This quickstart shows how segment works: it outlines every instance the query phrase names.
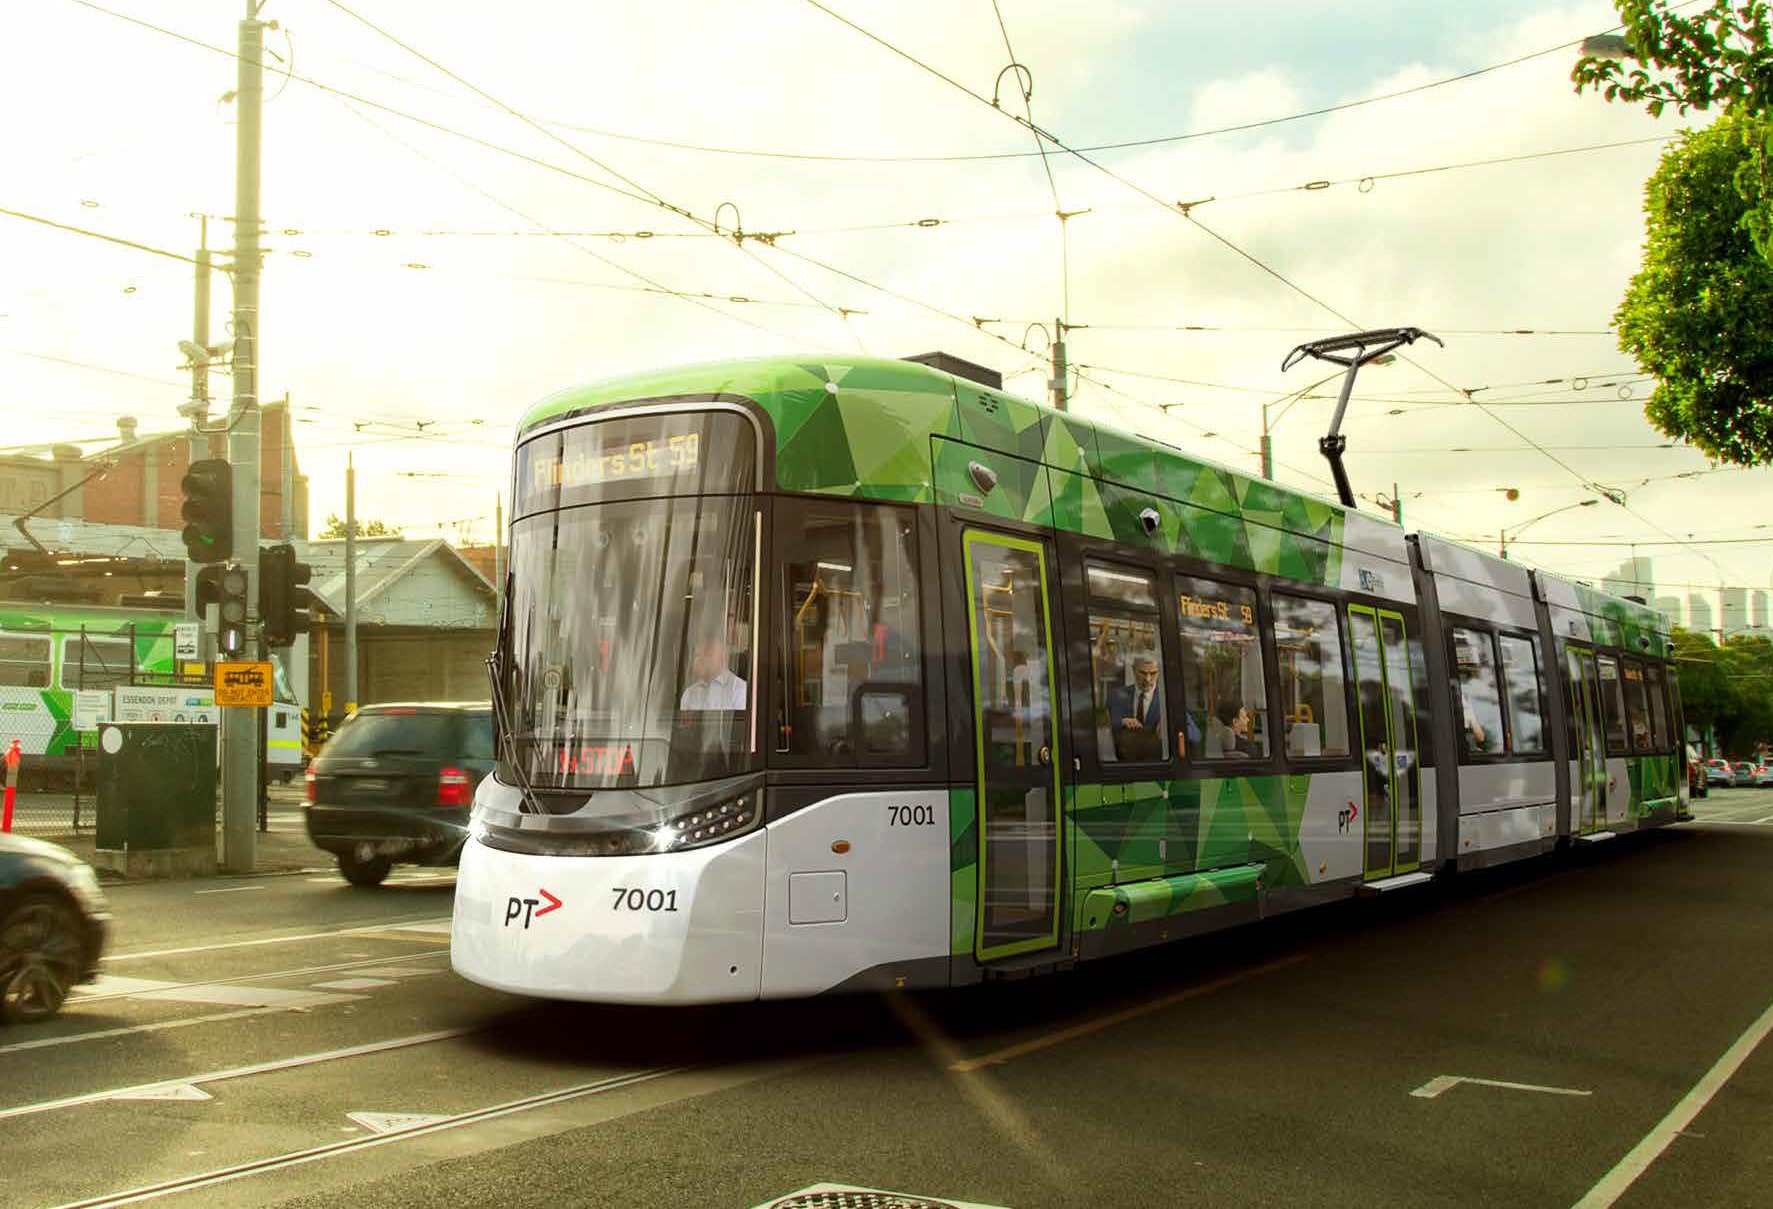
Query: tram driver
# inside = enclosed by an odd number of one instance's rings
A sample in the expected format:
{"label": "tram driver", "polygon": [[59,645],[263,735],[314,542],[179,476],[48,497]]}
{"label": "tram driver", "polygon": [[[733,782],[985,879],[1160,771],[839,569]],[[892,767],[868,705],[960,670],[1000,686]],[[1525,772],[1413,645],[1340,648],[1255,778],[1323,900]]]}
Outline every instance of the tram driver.
{"label": "tram driver", "polygon": [[747,682],[732,671],[729,665],[729,649],[725,639],[717,635],[707,635],[698,640],[694,648],[690,671],[694,679],[683,689],[680,699],[680,709],[686,711],[736,711],[745,709],[749,703]]}

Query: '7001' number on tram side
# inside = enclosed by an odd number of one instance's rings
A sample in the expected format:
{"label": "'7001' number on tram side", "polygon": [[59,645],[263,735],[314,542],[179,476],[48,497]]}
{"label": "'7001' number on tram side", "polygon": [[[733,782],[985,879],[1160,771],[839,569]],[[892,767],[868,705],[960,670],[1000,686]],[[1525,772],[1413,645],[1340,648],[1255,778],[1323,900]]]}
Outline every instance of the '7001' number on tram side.
{"label": "'7001' number on tram side", "polygon": [[889,826],[929,826],[935,824],[935,808],[929,805],[889,805]]}

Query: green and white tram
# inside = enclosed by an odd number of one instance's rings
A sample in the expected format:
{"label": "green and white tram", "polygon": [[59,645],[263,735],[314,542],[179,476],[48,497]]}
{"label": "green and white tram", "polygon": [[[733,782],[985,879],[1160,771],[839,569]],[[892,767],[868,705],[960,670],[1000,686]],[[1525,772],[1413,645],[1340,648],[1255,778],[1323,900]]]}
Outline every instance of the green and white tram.
{"label": "green and white tram", "polygon": [[[175,625],[185,618],[171,611],[125,607],[35,605],[0,600],[0,748],[17,739],[22,747],[21,782],[32,789],[72,786],[82,773],[82,751],[96,742],[96,732],[79,732],[75,726],[75,692],[100,689],[113,697],[116,718],[213,722],[218,718],[211,687],[182,678],[175,662]],[[265,711],[266,763],[270,773],[288,780],[303,765],[301,711],[280,664],[276,664],[275,705]]]}
{"label": "green and white tram", "polygon": [[501,763],[478,789],[455,898],[451,959],[465,977],[501,989],[567,999],[686,1003],[965,983],[1066,965],[1339,897],[1423,882],[1439,871],[1524,858],[1565,842],[1669,822],[1685,813],[1678,710],[1664,619],[1644,608],[1185,455],[909,361],[853,359],[715,363],[564,392],[533,408],[518,430],[506,603],[494,663]]}

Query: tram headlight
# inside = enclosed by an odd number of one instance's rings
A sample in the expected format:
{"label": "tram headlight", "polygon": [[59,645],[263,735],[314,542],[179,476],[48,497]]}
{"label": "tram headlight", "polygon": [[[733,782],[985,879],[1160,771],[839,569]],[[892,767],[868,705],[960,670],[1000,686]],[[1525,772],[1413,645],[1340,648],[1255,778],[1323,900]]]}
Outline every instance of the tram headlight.
{"label": "tram headlight", "polygon": [[655,852],[679,851],[721,841],[754,828],[759,821],[758,794],[753,791],[715,805],[702,807],[671,819],[653,833]]}

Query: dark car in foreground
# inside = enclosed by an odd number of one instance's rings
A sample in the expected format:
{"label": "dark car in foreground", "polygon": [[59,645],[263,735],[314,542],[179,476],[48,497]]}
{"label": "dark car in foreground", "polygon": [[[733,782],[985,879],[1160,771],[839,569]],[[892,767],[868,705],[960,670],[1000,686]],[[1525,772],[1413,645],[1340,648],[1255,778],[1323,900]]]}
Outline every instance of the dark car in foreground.
{"label": "dark car in foreground", "polygon": [[111,916],[93,870],[73,853],[57,845],[9,833],[0,833],[0,1020],[10,1023],[29,1023],[47,1019],[59,1011],[72,987],[95,976]]}
{"label": "dark car in foreground", "polygon": [[491,704],[483,703],[394,703],[365,706],[348,717],[306,771],[306,824],[312,843],[337,857],[341,873],[352,885],[371,887],[384,881],[394,864],[454,865],[459,857],[476,785],[494,767]]}

